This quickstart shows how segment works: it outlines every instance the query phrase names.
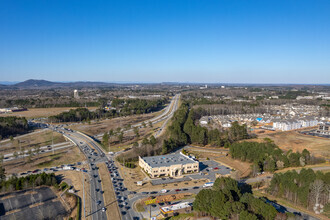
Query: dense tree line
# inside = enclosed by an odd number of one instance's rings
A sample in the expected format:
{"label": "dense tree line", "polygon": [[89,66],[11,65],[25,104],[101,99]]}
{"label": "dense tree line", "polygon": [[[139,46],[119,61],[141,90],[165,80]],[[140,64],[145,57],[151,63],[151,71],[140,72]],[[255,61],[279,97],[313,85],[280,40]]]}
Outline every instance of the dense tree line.
{"label": "dense tree line", "polygon": [[164,106],[167,101],[167,99],[148,100],[144,99],[114,99],[111,104],[113,108],[114,107],[120,109],[120,112],[116,112],[121,116],[136,114],[150,113],[156,111],[157,111],[164,107]]}
{"label": "dense tree line", "polygon": [[164,140],[163,147],[163,154],[170,152],[179,146],[182,146],[188,144],[193,144],[206,145],[210,144],[214,146],[224,146],[236,141],[245,139],[249,138],[249,134],[247,133],[247,129],[245,125],[240,125],[236,122],[232,123],[232,125],[229,129],[224,131],[220,131],[217,129],[208,130],[208,129],[199,125],[198,121],[203,113],[203,109],[189,109],[189,105],[187,103],[183,103],[180,107],[175,113],[173,117],[171,127],[170,125],[168,129],[169,135],[169,140]]}
{"label": "dense tree line", "polygon": [[271,220],[275,218],[278,213],[274,207],[266,203],[262,200],[253,196],[249,187],[239,187],[238,182],[235,180],[228,177],[220,177],[222,178],[217,178],[212,189],[204,189],[200,191],[197,195],[195,200],[193,204],[194,210],[204,215],[212,216],[217,218],[224,219],[256,220],[258,219],[265,220]]}
{"label": "dense tree line", "polygon": [[[330,173],[315,172],[311,169],[303,169],[299,173],[294,170],[283,173],[275,173],[268,188],[268,192],[274,196],[284,198],[295,204],[301,205],[312,210],[317,203],[323,206],[323,212],[330,212]],[[321,208],[320,205],[316,207]]]}
{"label": "dense tree line", "polygon": [[40,173],[42,174],[37,174],[29,175],[25,177],[19,177],[19,178],[15,176],[10,177],[8,180],[4,180],[0,181],[0,191],[3,192],[8,192],[12,191],[25,189],[29,188],[43,185],[52,186],[56,186],[57,184],[57,180],[54,173],[47,174],[45,173]]}
{"label": "dense tree line", "polygon": [[96,112],[92,112],[90,111],[86,108],[79,108],[75,109],[72,109],[68,112],[63,112],[57,115],[49,117],[49,121],[54,122],[68,122],[87,121],[92,120],[97,118],[97,116],[98,116]]}
{"label": "dense tree line", "polygon": [[25,117],[21,117],[11,116],[9,117],[0,117],[0,135],[3,139],[4,138],[11,136],[14,136],[18,134],[23,134],[28,132],[29,130],[28,122],[27,121]]}
{"label": "dense tree line", "polygon": [[124,116],[138,114],[148,113],[159,110],[163,107],[166,102],[166,99],[158,100],[148,100],[134,99],[130,100],[118,99],[113,100],[113,105],[119,107],[116,109],[111,109],[109,112],[103,109],[105,102],[100,100],[102,107],[93,112],[88,110],[87,108],[82,108],[72,109],[68,112],[63,112],[57,115],[49,117],[50,122],[68,122],[87,121],[96,119],[109,118]]}
{"label": "dense tree line", "polygon": [[315,157],[311,156],[309,151],[305,149],[301,152],[303,153],[289,151],[285,153],[277,146],[273,143],[268,140],[264,143],[252,142],[246,142],[234,143],[230,145],[230,151],[231,156],[235,159],[239,159],[243,161],[247,161],[252,163],[253,173],[265,171],[275,172],[274,171],[280,169],[287,167],[295,167],[304,166],[307,164],[312,164],[316,162]]}
{"label": "dense tree line", "polygon": [[90,101],[73,99],[71,98],[69,99],[61,97],[55,97],[53,98],[34,99],[32,98],[28,99],[24,99],[6,100],[6,102],[2,105],[5,107],[22,106],[28,108],[44,108],[63,107],[85,107],[83,106],[90,107],[95,107],[100,106],[100,102],[98,101]]}
{"label": "dense tree line", "polygon": [[280,94],[279,97],[281,99],[296,99],[298,95],[299,96],[303,96],[314,95],[310,93],[309,93],[306,91],[288,91],[284,92],[281,92],[284,94]]}

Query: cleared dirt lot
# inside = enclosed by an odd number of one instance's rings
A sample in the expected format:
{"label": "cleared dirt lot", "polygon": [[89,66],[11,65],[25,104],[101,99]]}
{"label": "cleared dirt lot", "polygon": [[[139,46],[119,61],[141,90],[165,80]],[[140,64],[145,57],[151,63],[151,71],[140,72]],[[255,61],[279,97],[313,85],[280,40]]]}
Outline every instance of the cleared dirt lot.
{"label": "cleared dirt lot", "polygon": [[[64,181],[73,186],[76,191],[76,195],[78,195],[81,199],[81,214],[82,218],[84,216],[83,201],[83,184],[85,188],[85,199],[86,215],[91,212],[90,211],[90,198],[89,194],[90,190],[90,187],[88,179],[88,174],[82,172],[74,171],[60,171],[55,173],[57,174],[55,175],[60,175]],[[74,210],[71,215],[73,218],[76,213]],[[89,217],[85,218],[88,220],[92,219],[90,215]],[[81,167],[87,168],[87,165],[85,165],[80,167],[83,168]],[[84,185],[83,181],[85,181]]]}
{"label": "cleared dirt lot", "polygon": [[[58,108],[31,108],[26,111],[9,113],[3,114],[0,115],[1,117],[12,116],[24,117],[28,118],[32,118],[47,117],[58,114],[63,112],[68,111],[71,109],[77,109],[74,107],[62,107]],[[95,107],[88,107],[89,110],[94,110],[97,108]]]}
{"label": "cleared dirt lot", "polygon": [[[32,149],[37,146],[41,147],[44,146],[51,145],[52,143],[52,131],[48,130],[42,130],[42,131],[34,133],[27,135],[17,137],[13,140],[11,142],[10,140],[3,142],[0,143],[0,154],[3,154],[12,153],[16,151],[17,153],[22,149],[27,150]],[[62,134],[55,132],[53,132],[53,138],[54,144],[61,143],[66,141]]]}
{"label": "cleared dirt lot", "polygon": [[[330,158],[330,139],[323,138],[306,135],[301,134],[296,131],[289,131],[285,132],[281,132],[270,134],[263,134],[259,135],[258,139],[269,138],[273,140],[275,144],[279,146],[281,149],[286,151],[290,150],[297,151],[301,152],[305,148],[311,152],[316,156],[320,156],[326,158]],[[255,140],[256,139],[252,139],[251,141]]]}
{"label": "cleared dirt lot", "polygon": [[139,115],[135,115],[131,116],[117,118],[104,120],[97,122],[91,122],[90,124],[86,123],[84,124],[79,124],[70,126],[71,129],[80,131],[92,136],[98,134],[102,133],[107,132],[112,129],[115,130],[119,127],[123,129],[126,126],[130,124],[131,125],[150,119],[154,117],[160,113],[156,113]]}
{"label": "cleared dirt lot", "polygon": [[123,141],[121,144],[118,140],[118,137],[112,137],[109,139],[110,143],[110,147],[108,151],[116,152],[127,148],[133,146],[131,145],[135,142],[140,142],[144,137],[148,137],[147,138],[152,134],[153,130],[148,127],[147,128],[143,128],[139,129],[139,138],[137,139],[133,131],[128,132],[124,134]]}
{"label": "cleared dirt lot", "polygon": [[32,171],[36,169],[41,169],[41,168],[57,166],[64,164],[74,163],[79,161],[83,161],[86,159],[85,158],[78,148],[73,146],[73,147],[68,148],[57,151],[56,150],[54,154],[50,153],[41,154],[37,156],[32,157],[31,163],[30,161],[29,163],[28,158],[24,158],[15,160],[7,161],[9,162],[4,162],[4,167],[6,171],[7,174],[18,173],[29,171]]}
{"label": "cleared dirt lot", "polygon": [[108,219],[118,219],[122,218],[120,216],[119,209],[117,205],[116,198],[113,187],[110,177],[110,175],[106,166],[103,162],[102,164],[99,165],[99,170],[101,179],[102,189],[104,190],[103,199],[104,197],[105,206],[107,209],[106,211]]}

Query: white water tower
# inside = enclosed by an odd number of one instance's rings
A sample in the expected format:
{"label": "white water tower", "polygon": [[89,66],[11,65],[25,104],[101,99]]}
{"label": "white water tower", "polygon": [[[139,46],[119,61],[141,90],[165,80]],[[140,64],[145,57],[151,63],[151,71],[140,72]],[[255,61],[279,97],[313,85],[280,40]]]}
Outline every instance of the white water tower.
{"label": "white water tower", "polygon": [[74,98],[77,99],[79,98],[79,95],[78,90],[74,90]]}

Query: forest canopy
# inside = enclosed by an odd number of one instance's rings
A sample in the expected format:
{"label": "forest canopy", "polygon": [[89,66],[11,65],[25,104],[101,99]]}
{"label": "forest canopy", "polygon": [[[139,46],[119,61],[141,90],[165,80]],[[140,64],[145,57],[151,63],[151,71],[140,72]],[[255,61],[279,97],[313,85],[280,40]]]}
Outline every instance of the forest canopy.
{"label": "forest canopy", "polygon": [[25,117],[22,117],[11,116],[7,117],[0,117],[0,134],[2,138],[7,138],[11,136],[15,136],[15,135],[27,133],[29,130],[28,122],[27,121]]}
{"label": "forest canopy", "polygon": [[253,220],[262,219],[268,220],[275,219],[278,213],[276,209],[271,205],[258,198],[254,197],[250,190],[245,190],[250,187],[240,187],[237,181],[228,177],[220,177],[222,178],[217,178],[212,189],[204,189],[200,191],[197,195],[195,200],[193,204],[194,210],[202,214],[222,219],[240,219]]}

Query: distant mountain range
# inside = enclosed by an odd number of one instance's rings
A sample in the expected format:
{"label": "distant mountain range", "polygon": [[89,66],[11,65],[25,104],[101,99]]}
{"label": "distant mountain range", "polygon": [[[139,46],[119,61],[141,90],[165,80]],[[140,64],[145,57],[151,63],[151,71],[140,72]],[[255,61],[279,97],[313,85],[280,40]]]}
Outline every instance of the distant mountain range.
{"label": "distant mountain range", "polygon": [[[106,87],[126,85],[132,85],[143,84],[145,85],[150,84],[170,86],[187,85],[204,85],[206,84],[210,86],[217,86],[221,85],[230,86],[288,86],[311,86],[314,84],[269,84],[245,83],[247,84],[241,83],[202,83],[180,82],[174,82],[152,83],[135,83],[133,82],[129,83],[117,82],[119,83],[99,82],[91,82],[87,81],[73,82],[55,82],[44,80],[31,79],[21,82],[9,82],[5,81],[0,83],[0,89],[37,89],[70,88],[77,88],[100,87]],[[321,86],[329,86],[329,84],[315,84]]]}
{"label": "distant mountain range", "polygon": [[103,87],[108,86],[115,85],[114,83],[96,82],[55,82],[44,80],[43,80],[30,79],[25,81],[13,84],[7,83],[0,84],[0,88],[5,88],[16,89],[14,88],[21,89],[39,89],[67,87]]}

